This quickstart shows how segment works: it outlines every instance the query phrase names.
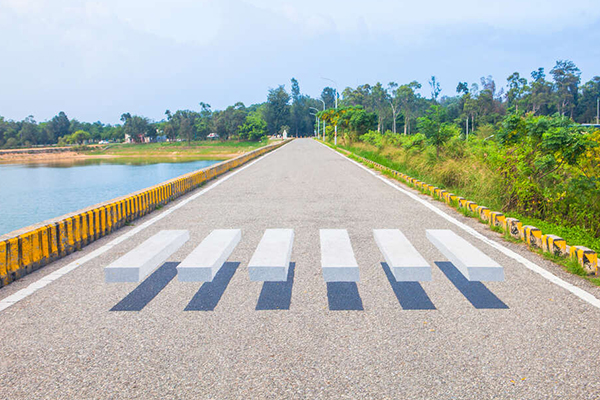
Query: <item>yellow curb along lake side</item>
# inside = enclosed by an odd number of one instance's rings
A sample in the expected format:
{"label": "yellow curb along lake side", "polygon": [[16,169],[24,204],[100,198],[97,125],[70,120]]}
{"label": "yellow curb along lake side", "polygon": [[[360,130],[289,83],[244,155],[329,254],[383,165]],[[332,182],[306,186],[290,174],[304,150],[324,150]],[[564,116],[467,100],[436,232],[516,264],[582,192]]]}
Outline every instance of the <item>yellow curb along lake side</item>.
{"label": "yellow curb along lake side", "polygon": [[47,221],[3,235],[0,241],[0,287],[5,286],[27,274],[75,251],[112,232],[193,190],[210,180],[242,165],[255,158],[280,147],[290,141],[288,140],[259,148],[232,159],[224,161],[201,170],[191,172],[143,190]]}

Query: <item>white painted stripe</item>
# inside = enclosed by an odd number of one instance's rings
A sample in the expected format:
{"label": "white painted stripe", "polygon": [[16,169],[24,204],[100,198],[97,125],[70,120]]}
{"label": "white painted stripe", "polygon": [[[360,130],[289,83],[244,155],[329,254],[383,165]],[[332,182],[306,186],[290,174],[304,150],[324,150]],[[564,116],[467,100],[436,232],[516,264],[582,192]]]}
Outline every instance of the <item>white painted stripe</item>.
{"label": "white painted stripe", "polygon": [[499,264],[474,246],[451,230],[443,229],[437,230],[426,230],[426,235],[430,242],[434,244],[441,253],[448,258],[467,280],[472,281],[504,281],[504,270]]}
{"label": "white painted stripe", "polygon": [[294,235],[293,229],[267,229],[262,238],[248,265],[249,275],[251,281],[287,281],[289,267],[293,245]]}
{"label": "white painted stripe", "polygon": [[355,258],[347,230],[343,229],[320,229],[321,258],[321,263],[324,280],[327,282],[359,282],[359,270],[357,262]]}
{"label": "white painted stripe", "polygon": [[157,233],[104,268],[105,276],[105,282],[109,283],[120,282],[140,282],[163,263],[184,244],[189,240],[189,232],[186,230],[162,230]]}
{"label": "white painted stripe", "polygon": [[215,276],[229,257],[241,239],[241,229],[218,229],[212,231],[177,267],[178,280],[182,282],[212,282]]}
{"label": "white painted stripe", "polygon": [[416,281],[432,281],[432,276],[431,267],[400,230],[396,229],[373,229],[374,238],[390,269],[396,280],[405,282]]}
{"label": "white painted stripe", "polygon": [[[95,250],[52,273],[63,276],[87,262],[94,259],[110,250],[114,247],[128,239],[157,222],[163,219],[175,211],[222,184],[224,182],[272,154],[274,154],[285,146],[285,144],[277,149],[265,154],[257,159],[247,164],[223,177],[219,178],[211,185],[177,204],[171,206],[166,210],[140,225],[127,232]],[[10,296],[0,301],[0,312],[14,304],[17,301],[6,301]],[[24,298],[34,293],[36,291],[28,293]],[[24,288],[14,294],[16,294],[28,288]]]}
{"label": "white painted stripe", "polygon": [[549,281],[570,292],[584,301],[600,309],[600,300],[590,293],[558,277],[531,261],[498,243],[486,237],[467,225],[462,223],[426,201],[422,199],[417,195],[410,192],[400,187],[395,183],[377,174],[368,168],[336,151],[323,144],[321,145],[343,158],[351,162],[393,188],[413,199],[451,223],[457,226],[483,242],[499,251],[508,257],[520,263],[530,270],[540,275]]}

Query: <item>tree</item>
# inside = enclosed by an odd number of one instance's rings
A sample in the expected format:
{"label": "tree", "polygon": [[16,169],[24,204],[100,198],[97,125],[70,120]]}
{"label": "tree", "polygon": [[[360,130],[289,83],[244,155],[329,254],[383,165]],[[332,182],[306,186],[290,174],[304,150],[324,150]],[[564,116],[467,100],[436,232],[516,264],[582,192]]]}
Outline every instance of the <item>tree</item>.
{"label": "tree", "polygon": [[239,136],[240,140],[260,141],[267,133],[267,123],[258,112],[253,112],[248,115],[244,124],[239,127]]}
{"label": "tree", "polygon": [[586,123],[598,123],[597,118],[597,113],[598,99],[600,99],[600,76],[596,76],[584,84],[581,89],[581,94],[578,102],[577,113],[578,117],[577,118],[579,122]]}
{"label": "tree", "polygon": [[[201,118],[201,114],[197,112],[190,110],[178,110],[170,117],[169,122],[173,124],[178,136],[190,142],[195,139],[197,134],[196,125],[196,121]],[[185,123],[185,126],[183,122],[187,120]]]}
{"label": "tree", "polygon": [[211,105],[203,102],[199,103],[201,110],[196,119],[195,117],[193,123],[195,132],[200,139],[204,139],[211,133],[213,113],[211,109]]}
{"label": "tree", "polygon": [[437,102],[438,97],[441,91],[440,83],[437,80],[435,76],[431,76],[429,83],[431,90],[432,101]]}
{"label": "tree", "polygon": [[392,130],[395,135],[397,132],[396,130],[397,116],[399,109],[398,99],[396,95],[396,89],[398,88],[398,84],[394,82],[389,82],[387,91],[389,94],[389,99],[390,105],[392,109]]}
{"label": "tree", "polygon": [[458,135],[459,129],[453,124],[445,122],[442,122],[444,118],[444,110],[438,105],[432,105],[430,109],[426,113],[426,115],[418,119],[418,127],[420,132],[424,134],[428,142],[436,148],[436,155],[439,157],[441,147],[453,136]]}
{"label": "tree", "polygon": [[580,71],[572,61],[566,60],[559,60],[550,72],[553,76],[553,77],[557,91],[557,104],[558,112],[563,115],[568,113],[572,119],[573,117],[573,112],[577,103],[578,89],[580,81]]}
{"label": "tree", "polygon": [[47,138],[47,142],[54,143],[60,138],[70,134],[70,122],[68,118],[64,112],[60,111],[57,115],[52,118],[45,127],[45,131]]}
{"label": "tree", "polygon": [[304,136],[310,134],[312,130],[313,122],[309,112],[309,97],[301,94],[298,82],[295,78],[292,78],[292,91],[291,121],[291,131],[297,136]]}
{"label": "tree", "polygon": [[521,78],[519,72],[515,72],[507,78],[509,89],[506,96],[508,102],[508,106],[510,107],[514,106],[516,110],[518,110],[519,104],[528,87],[527,86],[527,79]]}
{"label": "tree", "polygon": [[466,82],[459,82],[456,89],[456,92],[460,95],[461,93],[465,95],[469,93],[468,83]]}
{"label": "tree", "polygon": [[76,144],[80,144],[81,145],[84,141],[89,140],[91,136],[90,133],[83,130],[78,130],[69,136],[67,140],[68,143]]}
{"label": "tree", "polygon": [[37,144],[38,128],[33,116],[29,115],[22,123],[21,128],[19,132],[20,144],[26,146],[34,145]]}
{"label": "tree", "polygon": [[417,95],[415,94],[415,90],[421,89],[421,84],[416,81],[412,81],[412,82],[408,84],[402,85],[396,90],[396,94],[395,96],[398,100],[400,104],[400,108],[401,112],[404,117],[404,135],[407,135],[410,125],[410,121],[414,113],[417,99]]}
{"label": "tree", "polygon": [[121,115],[121,119],[124,123],[123,127],[124,133],[136,142],[142,142],[145,137],[152,139],[156,137],[157,133],[156,128],[150,122],[148,118],[143,117],[135,115],[131,115],[130,113],[125,113]]}
{"label": "tree", "polygon": [[375,86],[373,86],[371,93],[371,109],[376,112],[377,116],[377,129],[381,134],[384,130],[384,119],[385,115],[388,110],[389,106],[389,96],[386,90],[380,82],[377,82]]}
{"label": "tree", "polygon": [[189,146],[194,137],[194,132],[193,128],[191,124],[191,120],[192,119],[186,118],[181,121],[180,128],[180,136],[181,136],[187,140]]}
{"label": "tree", "polygon": [[273,135],[280,133],[283,126],[289,124],[290,116],[290,108],[289,104],[290,98],[289,94],[285,90],[284,85],[281,85],[274,89],[270,89],[267,98],[267,105],[265,118],[267,123],[269,133]]}
{"label": "tree", "polygon": [[330,87],[326,87],[322,90],[321,97],[321,101],[322,99],[325,103],[325,108],[331,108],[335,107],[335,99],[336,93],[335,89],[334,89]]}
{"label": "tree", "polygon": [[532,111],[534,114],[539,113],[546,114],[550,114],[550,106],[553,101],[554,94],[553,93],[553,87],[551,83],[546,81],[545,78],[544,68],[541,67],[536,70],[531,72],[532,81],[530,87],[530,93],[526,97],[526,101],[529,105],[528,109]]}

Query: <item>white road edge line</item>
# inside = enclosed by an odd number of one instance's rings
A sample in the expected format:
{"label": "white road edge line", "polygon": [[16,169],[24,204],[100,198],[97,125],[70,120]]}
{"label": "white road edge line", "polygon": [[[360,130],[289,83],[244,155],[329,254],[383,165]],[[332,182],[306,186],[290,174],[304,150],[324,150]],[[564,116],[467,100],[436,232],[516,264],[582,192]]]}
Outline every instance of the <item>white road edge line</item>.
{"label": "white road edge line", "polygon": [[124,234],[86,255],[47,275],[32,283],[27,287],[16,292],[0,301],[0,312],[8,308],[19,301],[29,296],[38,290],[91,260],[105,253],[109,250],[174,212],[180,208],[218,186],[232,177],[272,154],[278,151],[286,145],[286,144],[272,151],[245,165],[231,173],[221,178],[206,188],[164,211],[141,225]]}
{"label": "white road edge line", "polygon": [[486,237],[478,232],[474,229],[462,223],[438,208],[399,186],[391,181],[377,174],[372,170],[340,153],[326,145],[319,142],[317,142],[341,157],[353,163],[388,185],[415,200],[445,219],[485,243],[496,249],[507,256],[517,261],[530,270],[540,275],[549,281],[565,289],[586,302],[600,309],[600,300],[590,293],[558,277],[540,266],[498,243]]}

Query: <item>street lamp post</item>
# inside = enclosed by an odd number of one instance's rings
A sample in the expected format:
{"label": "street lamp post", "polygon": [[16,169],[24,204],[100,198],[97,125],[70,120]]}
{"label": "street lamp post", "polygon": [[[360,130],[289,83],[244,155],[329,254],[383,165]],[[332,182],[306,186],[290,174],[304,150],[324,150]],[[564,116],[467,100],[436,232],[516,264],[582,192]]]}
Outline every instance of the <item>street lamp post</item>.
{"label": "street lamp post", "polygon": [[[334,80],[327,78],[323,77],[322,79],[324,79],[334,83],[335,87],[335,107],[337,113],[338,103],[338,93],[339,93],[337,84]],[[334,145],[337,145],[337,122],[334,129]]]}
{"label": "street lamp post", "polygon": [[315,116],[317,123],[317,138],[319,137],[320,129],[320,125],[319,120],[317,114],[320,111],[314,107],[308,107],[311,109],[316,111],[316,113],[310,113],[310,114]]}
{"label": "street lamp post", "polygon": [[[326,122],[324,118],[323,123],[323,128],[321,140],[325,141],[325,134]],[[326,108],[325,103],[322,99],[318,99],[323,103],[323,110],[324,112]]]}

